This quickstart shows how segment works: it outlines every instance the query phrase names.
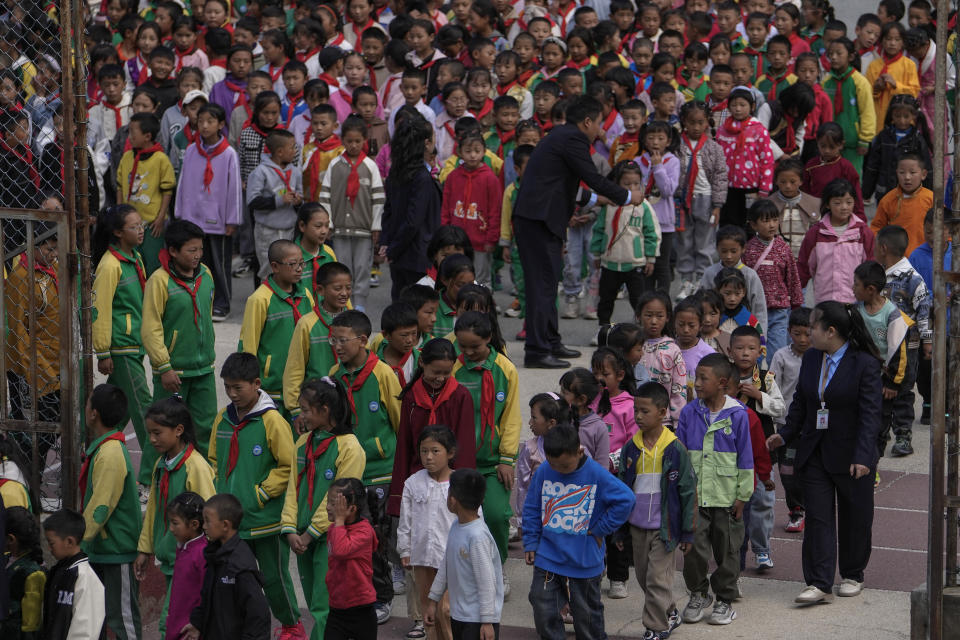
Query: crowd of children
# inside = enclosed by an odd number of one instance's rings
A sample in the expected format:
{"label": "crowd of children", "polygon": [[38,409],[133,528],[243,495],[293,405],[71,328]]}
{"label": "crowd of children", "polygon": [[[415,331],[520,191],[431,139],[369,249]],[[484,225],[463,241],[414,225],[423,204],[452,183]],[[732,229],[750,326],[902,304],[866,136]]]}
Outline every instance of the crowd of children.
{"label": "crowd of children", "polygon": [[[397,595],[406,592],[412,638],[494,638],[511,585],[503,569],[510,540],[520,540],[533,573],[529,597],[540,637],[562,638],[566,622],[583,638],[603,635],[600,575],[607,571],[610,598],[627,598],[630,564],[644,593],[644,640],[663,640],[682,623],[730,624],[749,547],[760,570],[770,569],[776,462],[790,511],[786,531],[804,531],[804,505],[793,468],[791,442],[770,454],[762,443],[784,423],[810,337],[810,301],[854,303],[884,360],[882,454],[911,455],[915,385],[930,410],[932,171],[933,91],[933,12],[928,0],[899,1],[884,0],[849,31],[826,0],[639,2],[435,0],[158,1],[105,0],[84,33],[89,59],[87,134],[96,216],[93,347],[104,383],[91,392],[84,415],[88,439],[79,485],[83,512],[57,511],[43,525],[56,564],[45,577],[31,491],[11,440],[0,440],[0,494],[4,498],[13,615],[3,623],[5,637],[95,637],[103,626],[122,639],[142,637],[137,585],[156,564],[169,587],[159,625],[164,638],[267,638],[274,618],[282,640],[306,637],[288,561],[293,551],[315,638],[375,638]],[[522,398],[493,297],[510,275],[516,294],[504,315],[523,318],[526,291],[511,217],[525,169],[575,99],[598,105],[601,123],[590,157],[599,171],[646,200],[622,206],[583,193],[566,230],[560,315],[599,323],[590,369],[573,369],[530,399]],[[62,208],[63,127],[56,8],[0,12],[0,175],[0,207]],[[56,236],[38,226],[32,256],[20,253],[5,269],[8,381],[14,418],[24,419],[30,393],[24,361],[36,352],[39,419],[59,419],[59,347],[30,348],[32,325],[58,335]],[[233,314],[233,277],[253,276],[236,352],[215,368],[216,325]],[[388,260],[393,292],[376,331],[366,311]],[[672,589],[677,547],[690,600],[678,607]],[[122,436],[128,418],[144,453],[135,471]],[[610,326],[617,300],[625,290],[635,321]],[[532,438],[522,442],[521,406],[528,404]],[[230,403],[217,407],[217,374]],[[954,45],[946,77],[954,87]]]}

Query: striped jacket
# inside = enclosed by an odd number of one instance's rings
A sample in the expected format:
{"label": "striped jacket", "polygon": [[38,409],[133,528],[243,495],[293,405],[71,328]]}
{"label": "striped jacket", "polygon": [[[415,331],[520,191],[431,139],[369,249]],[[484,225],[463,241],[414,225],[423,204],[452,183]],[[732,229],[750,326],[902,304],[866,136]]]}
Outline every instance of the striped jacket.
{"label": "striped jacket", "polygon": [[344,153],[333,160],[324,174],[318,201],[330,212],[331,230],[334,235],[361,237],[370,237],[373,232],[380,232],[385,198],[382,180],[378,169],[373,159],[361,154],[357,171],[359,183],[359,190],[353,199],[346,194],[351,171],[350,162]]}

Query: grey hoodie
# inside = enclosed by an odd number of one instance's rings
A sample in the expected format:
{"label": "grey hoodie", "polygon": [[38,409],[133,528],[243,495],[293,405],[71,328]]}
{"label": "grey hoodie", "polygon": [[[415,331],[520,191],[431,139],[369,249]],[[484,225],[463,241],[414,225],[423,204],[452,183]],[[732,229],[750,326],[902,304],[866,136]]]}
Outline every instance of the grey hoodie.
{"label": "grey hoodie", "polygon": [[[293,205],[284,203],[282,199],[288,188],[297,193],[303,194],[301,170],[293,163],[282,168],[269,158],[265,158],[251,174],[247,182],[247,190],[246,201],[252,212],[256,223],[277,229],[293,229],[296,223],[297,215]],[[272,198],[273,203],[272,208],[266,208],[264,198]],[[285,183],[284,176],[289,176]]]}

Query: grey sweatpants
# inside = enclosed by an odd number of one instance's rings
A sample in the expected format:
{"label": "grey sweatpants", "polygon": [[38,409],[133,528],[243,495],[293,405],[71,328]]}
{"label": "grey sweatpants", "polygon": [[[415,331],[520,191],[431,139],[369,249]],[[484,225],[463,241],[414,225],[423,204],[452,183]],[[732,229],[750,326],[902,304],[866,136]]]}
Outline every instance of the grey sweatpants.
{"label": "grey sweatpants", "polygon": [[351,270],[352,284],[352,300],[354,307],[360,310],[365,310],[369,289],[369,283],[371,271],[373,264],[373,254],[372,237],[367,237],[335,234],[332,238],[332,247],[339,262],[347,266]]}
{"label": "grey sweatpants", "polygon": [[676,269],[682,279],[694,280],[695,283],[699,281],[699,277],[707,267],[717,261],[715,242],[716,230],[716,221],[712,224],[710,220],[712,205],[712,198],[708,195],[694,195],[691,205],[692,211],[686,215],[684,232],[678,231],[674,237],[674,247],[677,257]]}
{"label": "grey sweatpants", "polygon": [[294,234],[294,228],[284,229],[280,229],[267,226],[259,222],[257,222],[254,228],[254,237],[256,254],[259,264],[258,279],[262,280],[267,278],[272,272],[268,255],[268,251],[270,246],[274,241],[282,239],[293,240]]}

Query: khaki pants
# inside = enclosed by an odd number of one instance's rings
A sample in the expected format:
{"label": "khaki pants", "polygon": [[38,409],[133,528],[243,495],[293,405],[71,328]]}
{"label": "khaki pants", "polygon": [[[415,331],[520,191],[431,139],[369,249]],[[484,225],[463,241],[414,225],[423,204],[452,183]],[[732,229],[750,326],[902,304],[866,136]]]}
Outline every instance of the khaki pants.
{"label": "khaki pants", "polygon": [[[450,618],[449,594],[445,592],[441,601],[437,604],[434,625],[425,627],[428,640],[452,640],[452,634]],[[435,567],[415,566],[413,570],[416,586],[419,596],[421,611],[426,611],[429,604],[428,596],[434,580],[438,571]]]}
{"label": "khaki pants", "polygon": [[[737,580],[739,576],[739,551],[744,535],[744,521],[733,518],[731,507],[699,507],[698,524],[693,547],[684,558],[683,573],[687,588],[692,593],[706,594],[711,586],[718,601],[731,603],[738,597]],[[708,580],[708,571],[711,554],[718,566]]]}
{"label": "khaki pants", "polygon": [[673,590],[675,563],[675,552],[668,551],[659,534],[659,530],[643,529],[630,526],[636,577],[644,593],[644,604],[642,621],[646,629],[653,631],[664,631],[668,629],[668,615],[676,606]]}

